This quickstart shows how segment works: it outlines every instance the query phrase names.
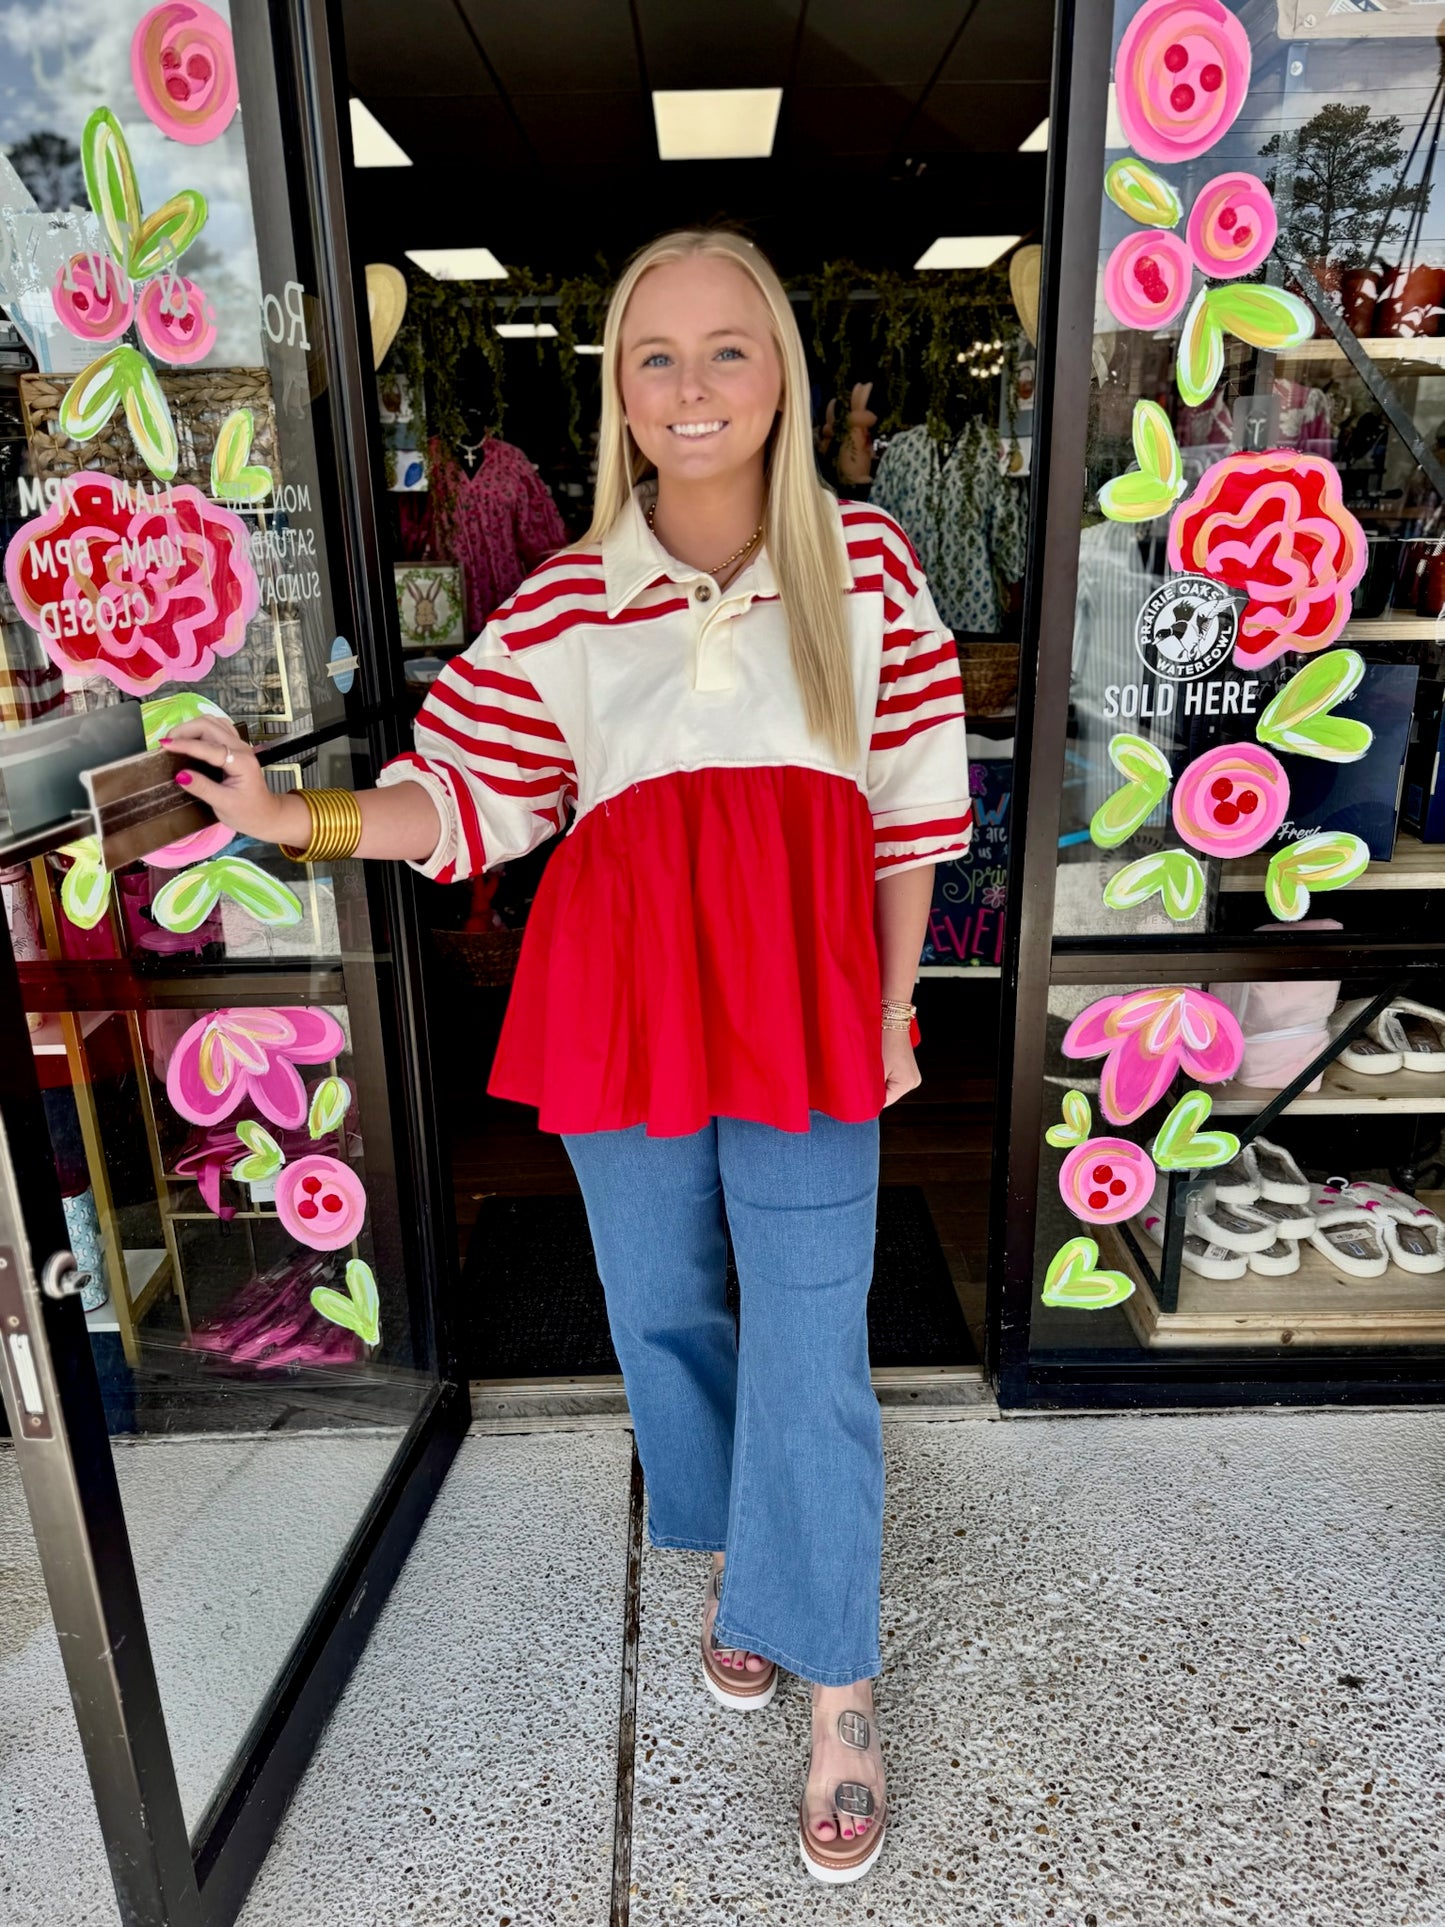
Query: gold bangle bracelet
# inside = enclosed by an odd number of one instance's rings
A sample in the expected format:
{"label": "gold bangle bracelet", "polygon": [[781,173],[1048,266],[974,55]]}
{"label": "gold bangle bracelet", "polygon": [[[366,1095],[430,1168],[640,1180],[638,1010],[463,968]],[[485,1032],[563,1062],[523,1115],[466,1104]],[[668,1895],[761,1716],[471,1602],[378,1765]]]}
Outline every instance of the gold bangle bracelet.
{"label": "gold bangle bracelet", "polygon": [[306,806],[311,824],[310,838],[304,849],[280,844],[281,854],[298,863],[341,860],[352,856],[358,847],[362,831],[360,806],[354,793],[344,789],[303,789],[298,792]]}

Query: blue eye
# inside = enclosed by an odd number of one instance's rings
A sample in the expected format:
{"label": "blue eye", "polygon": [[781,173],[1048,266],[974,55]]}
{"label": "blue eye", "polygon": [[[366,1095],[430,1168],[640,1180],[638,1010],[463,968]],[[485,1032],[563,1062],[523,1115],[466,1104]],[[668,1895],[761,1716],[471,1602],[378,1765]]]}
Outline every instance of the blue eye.
{"label": "blue eye", "polygon": [[645,368],[665,363],[668,359],[663,351],[658,351],[645,359],[642,365]]}
{"label": "blue eye", "polygon": [[741,350],[735,347],[727,347],[719,351],[720,356],[728,356],[740,359],[744,358]]}

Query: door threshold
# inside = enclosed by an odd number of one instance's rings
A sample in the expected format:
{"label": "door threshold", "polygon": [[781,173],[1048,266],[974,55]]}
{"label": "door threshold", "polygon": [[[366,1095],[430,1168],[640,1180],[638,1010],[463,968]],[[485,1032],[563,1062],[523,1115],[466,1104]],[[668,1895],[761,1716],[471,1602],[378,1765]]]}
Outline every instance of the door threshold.
{"label": "door threshold", "polygon": [[[472,1380],[470,1387],[473,1426],[489,1429],[496,1424],[508,1430],[517,1419],[628,1421],[628,1407],[621,1375],[591,1375]],[[874,1388],[886,1416],[944,1416],[968,1409],[991,1414],[996,1408],[994,1396],[980,1367],[878,1367],[871,1374]]]}

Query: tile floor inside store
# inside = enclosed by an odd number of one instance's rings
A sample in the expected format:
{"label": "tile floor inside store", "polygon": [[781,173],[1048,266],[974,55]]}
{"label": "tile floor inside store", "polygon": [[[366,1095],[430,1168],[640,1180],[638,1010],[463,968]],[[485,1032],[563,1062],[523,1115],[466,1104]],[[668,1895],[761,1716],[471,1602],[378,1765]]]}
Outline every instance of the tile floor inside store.
{"label": "tile floor inside store", "polygon": [[[706,1559],[647,1550],[642,1559],[628,1899],[633,1927],[731,1927],[740,1922],[1021,1923],[1235,1923],[1235,1927],[1438,1927],[1445,1915],[1439,1737],[1445,1630],[1445,1436],[1433,1411],[886,1422],[889,1492],[884,1581],[885,1672],[877,1685],[893,1816],[880,1867],[855,1888],[824,1890],[805,1876],[790,1819],[806,1761],[807,1689],[791,1678],[763,1715],[729,1716],[702,1693],[693,1653]],[[613,1884],[631,1440],[622,1424],[467,1439],[244,1910],[240,1927],[607,1927]],[[59,1758],[46,1795],[81,1813],[79,1746],[65,1733],[63,1680],[40,1600],[29,1597],[14,1492],[0,1506],[0,1625],[30,1629],[0,1656],[0,1915],[9,1927],[69,1927],[111,1920],[78,1836],[64,1856],[54,1845],[59,1811],[41,1811],[20,1782],[43,1746]],[[85,1890],[59,1915],[31,1870],[62,1865]],[[21,1655],[41,1725],[26,1726],[9,1686]]]}

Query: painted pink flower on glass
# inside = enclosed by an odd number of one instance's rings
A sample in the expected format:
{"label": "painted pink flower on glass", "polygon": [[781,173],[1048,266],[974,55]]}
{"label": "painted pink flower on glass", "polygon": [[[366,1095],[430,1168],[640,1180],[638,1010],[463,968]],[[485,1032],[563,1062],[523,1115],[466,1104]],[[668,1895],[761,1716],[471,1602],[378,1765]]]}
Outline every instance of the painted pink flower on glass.
{"label": "painted pink flower on glass", "polygon": [[1100,1106],[1115,1125],[1131,1124],[1160,1100],[1180,1070],[1204,1083],[1220,1083],[1235,1074],[1243,1055],[1243,1037],[1236,1017],[1218,998],[1196,988],[1156,987],[1097,1000],[1072,1022],[1063,1042],[1063,1054],[1073,1059],[1107,1058],[1101,1075]]}
{"label": "painted pink flower on glass", "polygon": [[167,1072],[167,1092],[174,1109],[192,1122],[206,1126],[228,1116],[248,1099],[267,1119],[285,1128],[299,1128],[307,1118],[307,1094],[295,1065],[328,1062],[344,1047],[345,1035],[339,1022],[325,1009],[302,1007],[218,1009],[186,1030],[174,1050]]}
{"label": "painted pink flower on glass", "polygon": [[145,13],[134,30],[131,46],[131,74],[142,110],[162,133],[184,144],[199,145],[214,139],[226,129],[238,105],[238,86],[231,32],[227,21],[200,0],[165,0]]}
{"label": "painted pink flower on glass", "polygon": [[109,255],[89,252],[73,255],[56,274],[52,288],[52,302],[61,324],[71,333],[87,343],[119,339],[129,325],[134,311],[131,282]]}

